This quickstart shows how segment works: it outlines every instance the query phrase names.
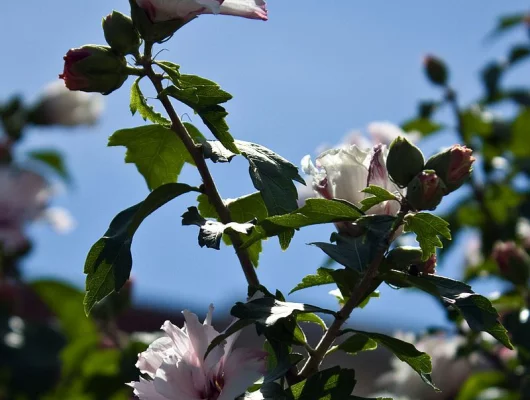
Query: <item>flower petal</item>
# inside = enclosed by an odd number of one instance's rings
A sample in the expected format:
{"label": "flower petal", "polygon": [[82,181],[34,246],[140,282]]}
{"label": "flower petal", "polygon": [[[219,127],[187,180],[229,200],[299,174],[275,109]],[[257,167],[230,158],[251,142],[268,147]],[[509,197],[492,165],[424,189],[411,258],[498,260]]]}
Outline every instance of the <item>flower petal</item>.
{"label": "flower petal", "polygon": [[155,387],[153,381],[149,381],[144,379],[140,377],[138,382],[131,382],[126,384],[134,388],[134,393],[139,399],[144,400],[166,400],[169,398],[162,395],[157,392]]}
{"label": "flower petal", "polygon": [[243,393],[256,381],[266,373],[266,359],[267,353],[261,350],[239,348],[231,352],[224,364],[224,384],[222,392],[217,400],[232,400]]}
{"label": "flower petal", "polygon": [[165,356],[165,352],[173,346],[173,341],[167,337],[163,337],[156,340],[149,346],[147,350],[139,354],[138,359],[136,366],[142,373],[147,374],[153,377],[155,376],[157,370],[163,362]]}
{"label": "flower petal", "polygon": [[268,15],[266,6],[266,2],[263,0],[223,0],[220,10],[220,14],[227,15],[239,16],[251,19],[255,19],[268,20]]}
{"label": "flower petal", "polygon": [[181,400],[197,400],[202,399],[201,394],[194,385],[193,379],[189,379],[193,376],[193,367],[183,362],[180,362],[176,356],[168,356],[157,371],[155,378],[153,382],[155,388],[158,393],[164,396],[168,399]]}

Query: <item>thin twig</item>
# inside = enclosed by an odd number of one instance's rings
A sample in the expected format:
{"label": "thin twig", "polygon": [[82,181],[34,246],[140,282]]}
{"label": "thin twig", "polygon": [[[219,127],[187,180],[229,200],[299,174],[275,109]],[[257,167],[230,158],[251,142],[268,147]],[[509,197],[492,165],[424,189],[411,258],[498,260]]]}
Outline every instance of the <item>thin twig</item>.
{"label": "thin twig", "polygon": [[299,374],[302,377],[306,378],[317,372],[323,359],[339,334],[342,326],[349,317],[352,312],[365,298],[379,272],[379,267],[390,244],[391,239],[402,224],[405,216],[409,209],[405,206],[402,207],[384,245],[379,250],[369,266],[363,277],[356,286],[352,292],[348,300],[336,315],[335,319],[328,329],[302,369]]}
{"label": "thin twig", "polygon": [[[203,182],[204,192],[208,197],[210,202],[217,212],[222,223],[227,224],[233,222],[228,208],[223,201],[219,193],[202,153],[201,147],[195,143],[180,119],[167,95],[162,94],[163,89],[161,77],[152,69],[152,43],[146,42],[142,60],[139,60],[145,69],[146,75],[152,82],[158,94],[158,98],[164,107],[172,123],[171,128],[181,140],[192,157],[201,177]],[[242,240],[237,233],[231,233],[229,236],[239,260],[249,286],[258,287],[260,283],[252,263],[246,250],[241,248],[242,244]]]}

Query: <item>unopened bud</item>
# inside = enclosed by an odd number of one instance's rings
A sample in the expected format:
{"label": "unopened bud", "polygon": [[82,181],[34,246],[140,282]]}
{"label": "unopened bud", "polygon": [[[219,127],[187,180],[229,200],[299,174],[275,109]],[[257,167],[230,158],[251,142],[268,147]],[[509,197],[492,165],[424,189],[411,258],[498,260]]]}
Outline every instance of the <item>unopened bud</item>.
{"label": "unopened bud", "polygon": [[123,85],[128,76],[127,69],[127,65],[125,57],[116,55],[110,47],[93,45],[87,45],[80,48],[72,49],[68,51],[64,58],[65,62],[64,71],[59,77],[64,80],[67,88],[71,90],[77,90],[87,92],[96,92],[104,94],[109,94]]}
{"label": "unopened bud", "polygon": [[530,256],[520,247],[513,241],[507,242],[497,242],[494,246],[492,254],[492,257],[498,265],[501,275],[516,285],[526,285],[527,282],[530,276]]}
{"label": "unopened bud", "polygon": [[420,248],[408,246],[404,246],[400,247],[396,247],[389,252],[383,264],[387,269],[392,269],[407,272],[414,275],[434,274],[437,261],[436,255],[434,254],[428,259],[426,261],[422,261],[423,252]]}
{"label": "unopened bud", "polygon": [[448,78],[448,69],[444,61],[439,58],[432,55],[428,55],[424,57],[423,63],[425,72],[427,76],[431,83],[441,86],[445,86],[447,82]]}
{"label": "unopened bud", "polygon": [[433,170],[426,170],[417,175],[410,183],[407,187],[407,199],[410,205],[417,211],[424,210],[434,210],[440,203],[443,197],[447,192],[445,184],[437,175]]}
{"label": "unopened bud", "polygon": [[145,41],[161,43],[170,37],[179,29],[193,19],[180,19],[157,22],[150,15],[150,3],[146,1],[141,3],[145,3],[145,8],[139,6],[137,0],[129,0],[131,7],[131,16],[135,27]]}
{"label": "unopened bud", "polygon": [[421,150],[406,139],[406,138],[399,136],[390,144],[389,151],[386,162],[388,172],[393,181],[398,185],[405,188],[414,178],[417,174],[421,172],[424,166],[424,158]]}
{"label": "unopened bud", "polygon": [[127,16],[114,10],[113,12],[103,19],[102,26],[104,31],[104,35],[107,42],[116,53],[123,55],[132,54],[136,54],[141,44],[141,40],[138,32],[135,28],[131,19]]}
{"label": "unopened bud", "polygon": [[464,146],[459,145],[455,145],[450,148],[431,157],[427,162],[425,166],[426,169],[434,170],[438,176],[442,179],[446,186],[448,193],[452,192],[462,186],[469,177],[472,171],[472,165],[476,159],[472,155],[472,150]]}

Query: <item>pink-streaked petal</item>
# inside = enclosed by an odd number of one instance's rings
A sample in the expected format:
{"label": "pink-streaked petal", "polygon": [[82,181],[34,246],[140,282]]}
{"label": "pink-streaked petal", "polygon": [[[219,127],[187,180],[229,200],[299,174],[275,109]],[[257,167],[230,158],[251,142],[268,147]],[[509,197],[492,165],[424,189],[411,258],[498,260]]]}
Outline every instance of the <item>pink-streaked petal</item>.
{"label": "pink-streaked petal", "polygon": [[210,304],[208,312],[205,319],[203,323],[203,325],[212,325],[212,321],[214,308],[213,304]]}
{"label": "pink-streaked petal", "polygon": [[222,392],[217,400],[233,400],[239,395],[243,393],[254,383],[266,373],[266,359],[267,353],[261,350],[238,348],[231,352],[224,364],[224,384]]}
{"label": "pink-streaked petal", "polygon": [[197,400],[202,399],[200,391],[199,393],[194,385],[192,377],[192,367],[183,362],[179,362],[178,358],[174,356],[167,357],[157,371],[155,378],[153,382],[156,392],[168,399],[177,400]]}
{"label": "pink-streaked petal", "polygon": [[386,189],[390,182],[387,170],[386,165],[384,154],[384,146],[380,145],[376,145],[373,150],[370,163],[369,169],[369,173],[367,179],[367,186],[372,185],[376,185],[382,187]]}
{"label": "pink-streaked petal", "polygon": [[136,366],[143,374],[148,374],[152,377],[154,377],[158,368],[159,368],[162,363],[165,356],[165,352],[172,348],[173,343],[171,339],[167,337],[163,337],[156,340],[149,346],[147,350],[139,354],[138,359]]}
{"label": "pink-streaked petal", "polygon": [[224,15],[240,16],[246,18],[253,19],[268,20],[268,15],[266,6],[266,2],[263,0],[225,0],[222,4],[220,9],[220,13]]}
{"label": "pink-streaked petal", "polygon": [[140,377],[140,382],[131,382],[126,384],[134,389],[133,392],[140,400],[166,400],[169,398],[162,395],[157,392],[153,382],[152,381],[148,381]]}

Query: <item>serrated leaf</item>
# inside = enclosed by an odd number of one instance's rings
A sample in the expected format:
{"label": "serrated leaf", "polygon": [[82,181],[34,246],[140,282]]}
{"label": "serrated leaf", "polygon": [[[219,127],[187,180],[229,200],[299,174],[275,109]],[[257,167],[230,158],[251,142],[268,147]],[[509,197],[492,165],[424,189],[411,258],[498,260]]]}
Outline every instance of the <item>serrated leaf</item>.
{"label": "serrated leaf", "polygon": [[308,199],[303,207],[288,214],[269,217],[259,222],[249,240],[243,246],[247,247],[259,240],[278,235],[283,232],[301,228],[307,226],[334,222],[349,221],[354,221],[363,215],[363,212],[354,206],[341,201],[322,199]]}
{"label": "serrated leaf", "polygon": [[196,112],[218,140],[222,143],[225,148],[238,155],[239,151],[235,145],[233,137],[229,134],[229,128],[224,118],[229,114],[220,104],[229,100],[233,97],[228,93],[222,90],[215,82],[193,75],[189,75],[181,74],[175,86],[171,86],[165,89],[163,93],[172,97],[186,104]]}
{"label": "serrated leaf", "polygon": [[333,269],[319,268],[316,275],[309,275],[305,276],[302,280],[296,287],[291,290],[289,294],[291,294],[297,291],[308,288],[322,285],[331,284],[335,282],[332,276]]}
{"label": "serrated leaf", "polygon": [[134,234],[146,217],[163,205],[175,198],[183,194],[199,190],[188,185],[176,183],[172,183],[161,186],[153,191],[145,200],[119,213],[113,220],[104,236],[93,245],[87,256],[84,269],[86,276],[86,292],[84,300],[85,312],[88,315],[96,303],[100,301],[113,292],[118,292],[129,278],[132,265],[131,247]]}
{"label": "serrated leaf", "polygon": [[252,300],[246,303],[238,302],[231,310],[231,315],[237,318],[251,320],[265,326],[271,326],[275,324],[280,320],[295,315],[302,313],[322,313],[336,315],[333,311],[310,305],[300,303],[286,302],[280,301],[270,297],[263,298]]}
{"label": "serrated leaf", "polygon": [[406,132],[420,132],[424,137],[441,130],[445,127],[441,124],[437,123],[428,118],[417,117],[419,118],[412,119],[407,121],[402,125],[402,129]]}
{"label": "serrated leaf", "polygon": [[168,76],[171,81],[175,84],[178,84],[179,80],[181,76],[180,71],[180,66],[171,62],[167,61],[155,61],[154,63],[160,67]]}
{"label": "serrated leaf", "polygon": [[362,211],[366,212],[367,211],[374,206],[381,203],[385,201],[392,201],[390,200],[400,201],[396,196],[385,189],[381,187],[373,185],[371,185],[361,191],[364,193],[373,195],[370,197],[368,197],[361,201]]}
{"label": "serrated leaf", "polygon": [[[244,223],[255,219],[259,221],[267,217],[267,210],[260,193],[258,192],[235,199],[228,199],[225,203],[229,210],[233,221],[239,223]],[[211,204],[205,194],[198,197],[198,208],[201,215],[206,218],[216,218],[219,222],[219,217],[215,209]],[[259,266],[259,256],[262,250],[262,242],[258,241],[246,249],[255,268]],[[225,236],[223,238],[226,245],[231,245],[232,243],[229,237]]]}
{"label": "serrated leaf", "polygon": [[423,381],[433,388],[434,390],[439,391],[433,383],[431,376],[432,368],[431,357],[427,354],[416,349],[416,347],[410,343],[382,334],[355,330],[351,329],[347,329],[342,332],[345,333],[350,332],[362,334],[372,339],[392,352],[397,358],[406,363],[415,371],[419,374]]}
{"label": "serrated leaf", "polygon": [[123,146],[127,148],[125,159],[125,163],[134,163],[139,171],[144,177],[149,189],[153,190],[164,184],[176,182],[183,167],[186,162],[194,166],[194,163],[184,144],[172,130],[157,124],[134,128],[118,130],[109,138],[108,146]]}
{"label": "serrated leaf", "polygon": [[159,113],[155,112],[152,106],[148,105],[147,101],[140,89],[139,84],[141,77],[136,79],[131,88],[130,101],[130,108],[132,115],[135,115],[137,111],[144,120],[144,121],[149,120],[154,123],[169,126],[171,125],[171,122]]}
{"label": "serrated leaf", "polygon": [[37,161],[45,165],[53,171],[66,182],[70,182],[70,176],[64,162],[63,155],[59,152],[55,150],[36,150],[28,153],[28,157],[33,160]]}
{"label": "serrated leaf", "polygon": [[270,216],[286,214],[297,209],[298,192],[293,182],[296,181],[305,184],[304,179],[299,175],[298,168],[287,160],[263,146],[253,143],[241,141],[235,141],[242,155],[249,161],[249,170],[251,178],[255,188],[259,190],[267,207]]}
{"label": "serrated leaf", "polygon": [[207,220],[200,215],[198,209],[195,207],[189,207],[187,212],[182,215],[182,223],[184,226],[195,225],[200,228],[199,232],[198,241],[200,246],[220,250],[220,244],[223,234],[227,232],[233,232],[246,235],[250,233],[254,226],[252,223],[239,223],[233,222],[226,224],[216,221]]}
{"label": "serrated leaf", "polygon": [[436,253],[436,248],[442,248],[443,246],[440,237],[451,240],[451,233],[449,229],[449,223],[444,220],[443,219],[432,214],[420,212],[416,214],[410,214],[405,217],[405,221],[404,232],[414,232],[416,235],[416,239],[420,245],[423,253],[422,260],[424,261],[428,260],[430,256]]}
{"label": "serrated leaf", "polygon": [[291,395],[293,400],[343,400],[349,396],[353,390],[356,383],[354,370],[348,369],[342,369],[337,366],[326,370],[318,372],[309,378],[292,386],[288,390]]}

